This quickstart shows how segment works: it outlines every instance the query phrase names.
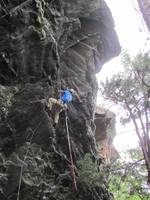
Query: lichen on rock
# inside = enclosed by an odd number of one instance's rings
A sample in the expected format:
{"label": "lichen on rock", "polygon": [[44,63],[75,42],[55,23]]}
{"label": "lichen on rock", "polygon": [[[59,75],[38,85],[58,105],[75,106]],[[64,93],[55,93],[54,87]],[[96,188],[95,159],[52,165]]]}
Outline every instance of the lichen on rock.
{"label": "lichen on rock", "polygon": [[[0,199],[20,200],[37,199],[64,200],[76,199],[80,200],[87,199],[97,200],[112,199],[112,195],[108,191],[104,184],[100,187],[90,188],[83,184],[77,184],[78,188],[77,192],[73,194],[72,187],[72,181],[69,167],[70,163],[69,159],[68,143],[65,122],[65,112],[61,112],[57,126],[54,126],[52,115],[47,108],[47,103],[49,96],[58,99],[60,94],[58,90],[68,88],[73,88],[78,94],[80,98],[74,98],[72,102],[68,105],[68,123],[73,159],[76,166],[76,160],[81,160],[86,153],[90,153],[95,159],[97,153],[95,139],[95,127],[94,122],[97,88],[97,84],[95,74],[101,69],[102,65],[113,57],[118,55],[120,51],[118,39],[114,30],[114,23],[109,9],[103,0],[87,1],[49,0],[23,0],[17,1],[3,0],[3,4],[0,4],[0,98],[1,105],[6,109],[4,113],[1,112],[0,125],[0,184]],[[77,168],[76,176],[78,176]]]}

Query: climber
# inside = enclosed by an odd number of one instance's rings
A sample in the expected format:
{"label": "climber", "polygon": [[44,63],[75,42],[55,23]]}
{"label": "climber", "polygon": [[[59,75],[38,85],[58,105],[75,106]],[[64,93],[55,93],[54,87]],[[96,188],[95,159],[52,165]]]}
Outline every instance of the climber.
{"label": "climber", "polygon": [[54,121],[54,126],[58,124],[59,118],[60,113],[64,110],[67,109],[67,104],[71,102],[73,98],[72,94],[73,95],[75,95],[79,100],[79,97],[77,93],[74,89],[66,89],[64,90],[63,90],[58,91],[62,93],[62,94],[60,98],[61,99],[50,98],[48,100],[48,106],[47,106],[50,112],[51,111],[52,111],[54,115],[53,117]]}

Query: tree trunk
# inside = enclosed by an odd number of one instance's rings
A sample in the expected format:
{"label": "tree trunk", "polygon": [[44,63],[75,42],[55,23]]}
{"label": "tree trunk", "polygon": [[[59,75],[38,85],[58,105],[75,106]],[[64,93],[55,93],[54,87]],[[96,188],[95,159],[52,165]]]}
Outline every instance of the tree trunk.
{"label": "tree trunk", "polygon": [[[130,116],[135,127],[135,130],[140,142],[141,150],[142,150],[145,162],[148,174],[148,176],[147,181],[149,185],[150,183],[150,159],[149,152],[147,152],[145,144],[144,137],[141,136],[136,120],[129,105],[127,100],[125,100],[125,102],[128,112],[129,110]],[[145,135],[144,132],[143,135]],[[143,131],[145,132],[144,129]],[[147,140],[146,142],[148,142]]]}

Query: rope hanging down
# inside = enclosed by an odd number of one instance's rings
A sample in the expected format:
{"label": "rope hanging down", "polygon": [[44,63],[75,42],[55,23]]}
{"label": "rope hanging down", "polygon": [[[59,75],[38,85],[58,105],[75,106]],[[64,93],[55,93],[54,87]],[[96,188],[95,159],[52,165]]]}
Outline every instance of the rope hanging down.
{"label": "rope hanging down", "polygon": [[73,160],[71,147],[70,138],[69,130],[68,125],[68,118],[67,111],[65,108],[65,116],[66,128],[67,134],[68,146],[69,150],[70,162],[70,166],[69,164],[70,170],[72,181],[72,187],[74,192],[78,191],[77,190],[77,187],[76,178],[74,165]]}

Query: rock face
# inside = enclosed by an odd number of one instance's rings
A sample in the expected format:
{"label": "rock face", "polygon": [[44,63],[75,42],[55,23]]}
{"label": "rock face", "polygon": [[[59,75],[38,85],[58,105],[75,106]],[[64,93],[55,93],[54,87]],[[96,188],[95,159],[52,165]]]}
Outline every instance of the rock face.
{"label": "rock face", "polygon": [[113,140],[115,135],[116,135],[115,124],[115,114],[112,112],[108,110],[98,107],[96,107],[95,118],[96,131],[95,132],[96,142],[98,146],[98,153],[103,161],[105,165],[112,163],[110,162],[116,160],[119,156],[119,155],[113,144]]}
{"label": "rock face", "polygon": [[59,89],[72,88],[78,93],[79,98],[74,98],[72,102],[68,105],[68,123],[71,141],[72,152],[74,163],[88,153],[96,157],[95,132],[94,117],[97,88],[95,73],[99,71],[104,63],[113,57],[119,54],[120,48],[114,28],[112,17],[109,9],[103,0],[88,1],[76,0],[71,1],[69,0],[3,0],[0,4],[0,109],[0,200],[20,200],[42,200],[46,199],[53,200],[77,200],[91,199],[96,200],[102,200],[113,199],[104,184],[99,188],[89,188],[86,184],[80,184],[77,177],[78,192],[73,193],[71,187],[72,182],[69,167],[69,155],[65,121],[65,111],[60,114],[59,123],[55,127],[53,120],[52,113],[48,111],[47,106],[48,97],[59,98]]}
{"label": "rock face", "polygon": [[148,0],[138,0],[138,2],[140,9],[142,13],[147,26],[150,32],[150,1]]}

